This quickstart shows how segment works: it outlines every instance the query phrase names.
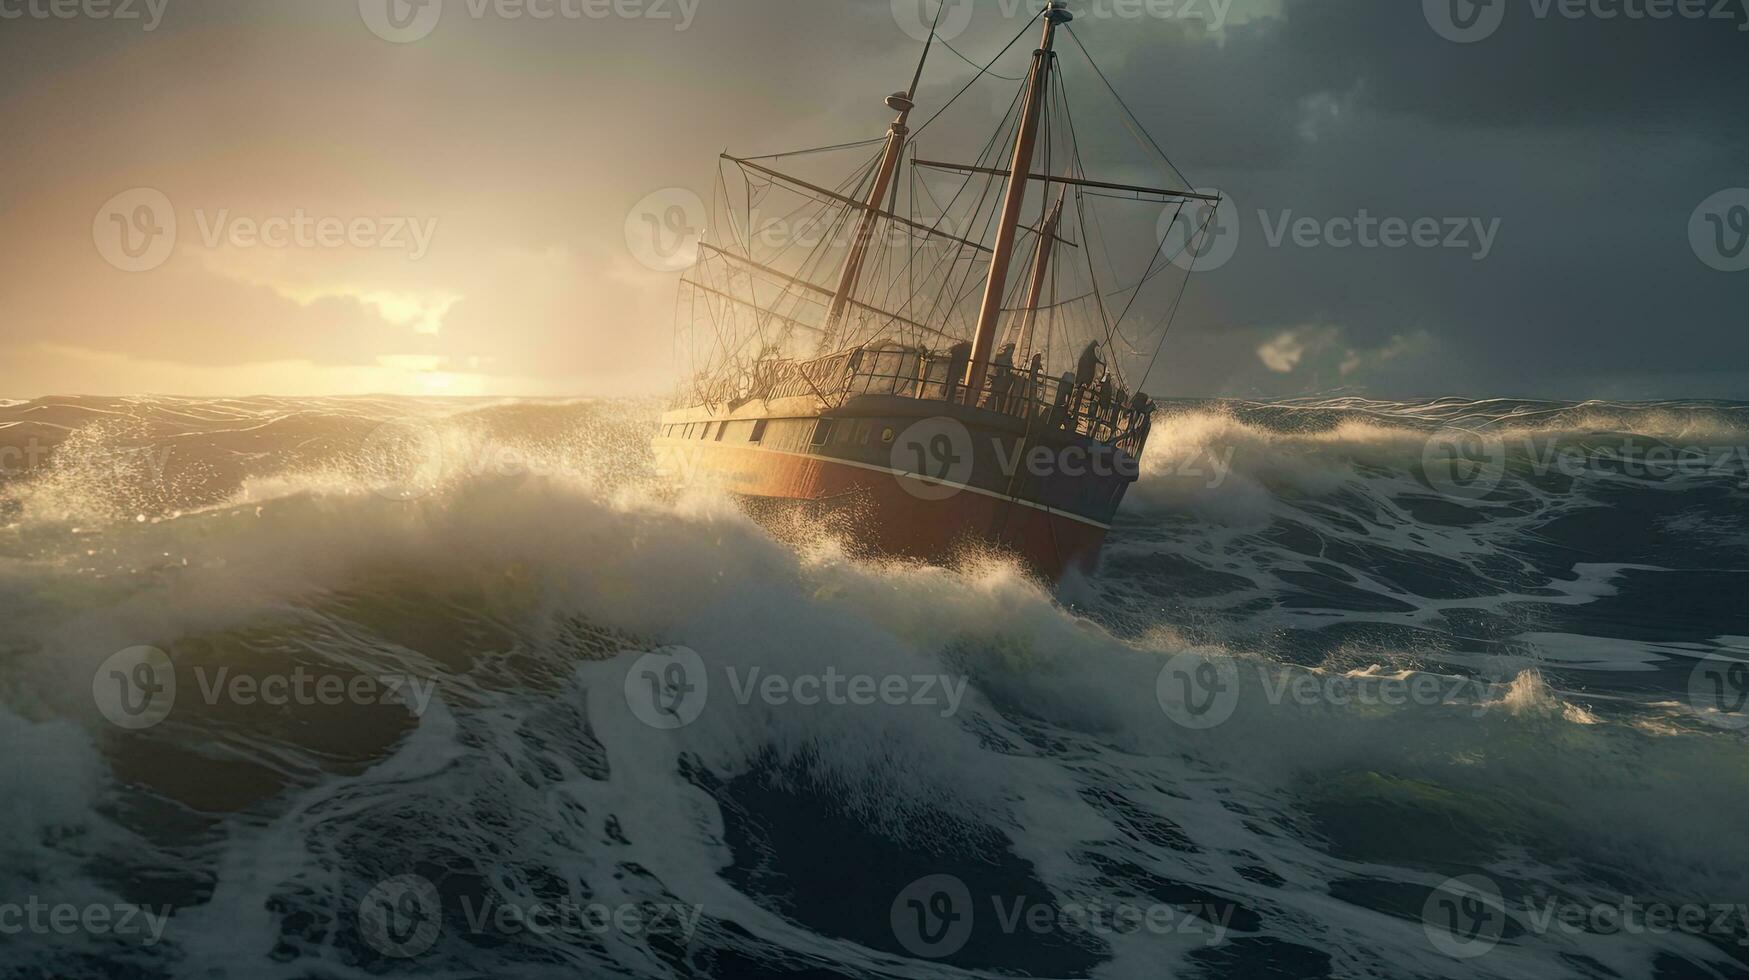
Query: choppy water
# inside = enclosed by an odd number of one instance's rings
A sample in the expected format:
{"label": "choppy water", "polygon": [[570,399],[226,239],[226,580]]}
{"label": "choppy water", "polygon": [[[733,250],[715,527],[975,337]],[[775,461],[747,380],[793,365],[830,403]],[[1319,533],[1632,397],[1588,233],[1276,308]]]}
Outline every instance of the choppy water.
{"label": "choppy water", "polygon": [[[1749,405],[1441,403],[1168,404],[1097,576],[1049,593],[995,561],[954,570],[857,564],[827,537],[781,544],[723,500],[660,493],[645,448],[657,406],[634,402],[484,403],[342,400],[45,399],[0,409],[0,964],[0,976],[478,977],[621,976],[1749,977],[1749,666]],[[1456,462],[1441,432],[1475,437]]]}

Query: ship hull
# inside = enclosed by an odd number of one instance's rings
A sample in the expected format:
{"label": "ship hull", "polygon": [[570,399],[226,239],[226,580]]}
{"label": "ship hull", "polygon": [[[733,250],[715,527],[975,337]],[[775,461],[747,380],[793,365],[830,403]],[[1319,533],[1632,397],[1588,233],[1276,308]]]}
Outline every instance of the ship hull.
{"label": "ship hull", "polygon": [[761,403],[731,417],[702,418],[698,409],[668,413],[654,444],[659,471],[678,485],[714,488],[746,499],[754,516],[782,523],[799,515],[809,524],[825,523],[862,556],[953,563],[973,554],[999,552],[1016,558],[1037,575],[1055,583],[1072,571],[1092,572],[1122,493],[1134,479],[1133,460],[1118,451],[1097,457],[1098,446],[1071,433],[1041,432],[1037,425],[962,406],[907,399],[864,399],[838,411],[821,414]]}

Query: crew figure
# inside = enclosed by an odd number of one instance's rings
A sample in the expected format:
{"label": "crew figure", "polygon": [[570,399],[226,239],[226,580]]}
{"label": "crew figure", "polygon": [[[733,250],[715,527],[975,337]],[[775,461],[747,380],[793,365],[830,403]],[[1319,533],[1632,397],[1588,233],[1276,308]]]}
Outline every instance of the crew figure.
{"label": "crew figure", "polygon": [[1151,399],[1144,392],[1138,391],[1128,406],[1132,415],[1130,449],[1132,455],[1139,455],[1143,449],[1150,430],[1154,405]]}
{"label": "crew figure", "polygon": [[1089,397],[1101,366],[1099,354],[1099,344],[1096,339],[1088,344],[1079,357],[1074,377],[1076,392],[1074,401],[1077,412],[1081,412]]}
{"label": "crew figure", "polygon": [[1073,401],[1076,388],[1076,374],[1071,371],[1067,371],[1059,378],[1058,387],[1052,409],[1053,415],[1053,423],[1058,427],[1070,431],[1074,430],[1074,408]]}
{"label": "crew figure", "polygon": [[957,400],[957,394],[960,388],[965,382],[972,346],[969,341],[959,341],[952,345],[949,350],[947,379],[944,384],[944,399],[951,402]]}
{"label": "crew figure", "polygon": [[1013,370],[1014,364],[1015,345],[1009,342],[1001,347],[993,359],[990,377],[990,394],[989,407],[999,411],[1007,412],[1007,400],[1015,379]]}
{"label": "crew figure", "polygon": [[1029,416],[1036,414],[1035,408],[1042,378],[1043,364],[1043,353],[1035,353],[1030,361],[1029,375],[1024,394],[1024,408]]}

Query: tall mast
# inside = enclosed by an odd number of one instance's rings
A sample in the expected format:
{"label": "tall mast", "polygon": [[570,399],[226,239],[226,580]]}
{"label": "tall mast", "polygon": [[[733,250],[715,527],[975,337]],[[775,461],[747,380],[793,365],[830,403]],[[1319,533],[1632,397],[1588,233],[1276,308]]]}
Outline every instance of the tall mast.
{"label": "tall mast", "polygon": [[[907,123],[909,114],[915,106],[916,93],[935,36],[933,27],[908,91],[889,96],[884,102],[900,114],[889,128],[885,149],[856,229],[827,318],[827,339],[832,339],[859,279],[876,222],[894,181],[909,131]],[[947,6],[945,2],[938,8],[937,21]]]}
{"label": "tall mast", "polygon": [[1054,32],[1058,24],[1071,21],[1074,17],[1066,8],[1066,0],[1051,0],[1050,7],[1042,14],[1045,22],[1040,48],[1036,51],[1029,79],[1025,110],[1018,129],[1004,206],[989,267],[989,272],[972,349],[967,385],[973,399],[982,388],[991,357],[1004,289],[1013,254],[1020,216],[1032,170],[1032,164],[1053,57]]}
{"label": "tall mast", "polygon": [[1065,202],[1067,187],[1059,192],[1057,201],[1041,227],[1034,258],[1032,277],[1022,317],[1014,323],[1004,337],[1004,343],[1015,343],[1019,352],[1029,349],[1030,341],[1037,318],[1050,264],[1057,238],[1057,233]]}

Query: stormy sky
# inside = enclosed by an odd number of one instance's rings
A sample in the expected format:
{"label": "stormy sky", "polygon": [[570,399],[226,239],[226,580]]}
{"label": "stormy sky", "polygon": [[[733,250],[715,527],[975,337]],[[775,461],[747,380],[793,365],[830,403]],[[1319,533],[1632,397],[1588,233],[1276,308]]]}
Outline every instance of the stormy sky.
{"label": "stormy sky", "polygon": [[[641,202],[674,187],[709,193],[718,151],[762,152],[879,136],[890,116],[879,99],[908,81],[922,0],[214,0],[0,0],[0,398],[62,393],[335,394],[367,392],[548,395],[656,393],[672,387],[675,273],[652,266],[627,233]],[[1195,274],[1149,390],[1165,395],[1284,397],[1340,391],[1384,397],[1517,395],[1568,398],[1749,397],[1749,0],[1073,0],[1074,29],[1191,183],[1227,194],[1231,258]],[[958,52],[987,58],[1021,28],[1036,4],[978,0],[943,19]],[[971,76],[964,60],[940,52],[922,88],[925,111]],[[1112,149],[1115,179],[1147,177]],[[998,71],[1024,71],[1025,44]]]}

